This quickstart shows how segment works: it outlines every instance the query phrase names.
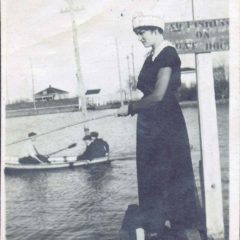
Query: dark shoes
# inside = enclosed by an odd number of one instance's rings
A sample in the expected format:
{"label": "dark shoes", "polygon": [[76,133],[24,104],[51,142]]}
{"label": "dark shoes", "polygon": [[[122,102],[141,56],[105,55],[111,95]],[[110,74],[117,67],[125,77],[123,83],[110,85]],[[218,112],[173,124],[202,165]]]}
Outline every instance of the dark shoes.
{"label": "dark shoes", "polygon": [[145,240],[161,240],[158,235],[158,233],[146,233],[146,235]]}

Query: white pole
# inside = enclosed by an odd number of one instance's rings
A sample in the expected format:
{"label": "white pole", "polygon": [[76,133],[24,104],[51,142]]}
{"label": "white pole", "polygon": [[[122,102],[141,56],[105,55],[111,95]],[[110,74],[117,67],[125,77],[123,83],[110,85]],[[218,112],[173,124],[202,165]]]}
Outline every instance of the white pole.
{"label": "white pole", "polygon": [[211,54],[209,53],[202,53],[197,55],[198,75],[198,95],[200,119],[201,141],[202,148],[203,168],[204,178],[205,200],[206,218],[207,234],[210,239],[224,240],[223,208],[222,193],[220,158],[218,136],[217,119],[216,106],[214,90],[214,84]]}
{"label": "white pole", "polygon": [[122,83],[121,77],[120,66],[119,52],[118,45],[118,41],[116,37],[115,39],[116,52],[117,58],[117,64],[118,72],[119,80],[120,94],[121,102],[121,106],[123,106],[123,98]]}
{"label": "white pole", "polygon": [[69,2],[70,12],[72,20],[72,24],[73,40],[75,57],[77,72],[78,87],[79,101],[79,108],[82,107],[83,116],[84,115],[86,115],[86,111],[85,96],[85,89],[84,85],[83,80],[81,69],[80,60],[80,55],[78,45],[78,34],[76,24],[73,7],[73,1],[71,0],[67,1]]}
{"label": "white pole", "polygon": [[134,56],[134,49],[132,44],[131,52],[132,62],[133,75],[134,85],[136,80],[135,69]]}
{"label": "white pole", "polygon": [[[223,204],[222,193],[221,173],[220,158],[218,136],[217,119],[214,86],[212,58],[210,53],[204,53],[196,54],[195,52],[195,63],[198,94],[198,109],[199,113],[200,135],[201,158],[203,162],[203,172],[205,196],[204,202],[205,210],[207,232],[207,236],[212,239],[224,240]],[[194,0],[191,0],[193,22],[195,21]]]}
{"label": "white pole", "polygon": [[[78,33],[75,18],[74,12],[75,10],[73,6],[73,0],[65,0],[68,2],[69,6],[69,11],[71,16],[72,22],[73,41],[74,47],[75,58],[77,71],[76,75],[78,84],[78,101],[79,111],[81,107],[83,118],[83,120],[87,119],[87,107],[85,93],[85,88],[84,84],[83,79],[81,68],[80,60],[80,56],[78,44]],[[86,124],[84,127],[85,134],[88,134],[89,130]],[[79,10],[83,10],[81,9],[76,9]]]}
{"label": "white pole", "polygon": [[125,57],[127,58],[128,69],[129,83],[128,82],[130,97],[131,102],[132,100],[132,83],[130,69],[129,56]]}
{"label": "white pole", "polygon": [[192,16],[193,22],[195,19],[195,15],[194,4],[194,0],[191,0],[191,4]]}
{"label": "white pole", "polygon": [[240,191],[240,176],[239,178],[240,170],[240,71],[239,73],[240,65],[240,44],[239,46],[240,38],[240,31],[239,33],[240,26],[239,22],[240,14],[240,2],[236,0],[230,0],[230,8],[229,12],[231,13],[230,18],[230,61],[229,65],[230,71],[229,85],[230,83],[229,116],[229,240],[239,240],[240,236],[240,228],[239,230],[240,222],[240,205],[239,201]]}
{"label": "white pole", "polygon": [[36,111],[35,95],[34,82],[34,77],[32,63],[31,57],[29,60],[30,60],[31,73],[32,83],[32,90],[33,102],[34,110]]}

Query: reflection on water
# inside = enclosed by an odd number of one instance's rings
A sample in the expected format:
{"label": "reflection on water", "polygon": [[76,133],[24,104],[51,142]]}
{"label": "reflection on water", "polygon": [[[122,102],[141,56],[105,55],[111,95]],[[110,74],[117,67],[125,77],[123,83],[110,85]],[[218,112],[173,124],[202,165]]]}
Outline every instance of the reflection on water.
{"label": "reflection on water", "polygon": [[135,167],[134,161],[124,161],[128,168],[118,163],[106,164],[75,169],[72,170],[68,169],[58,171],[36,172],[7,176],[7,239],[92,239],[114,239],[120,225],[126,207],[129,202],[137,202],[136,193],[136,181],[132,174]]}
{"label": "reflection on water", "polygon": [[[12,240],[74,240],[116,239],[126,209],[129,203],[137,203],[137,190],[135,161],[126,158],[135,156],[135,131],[136,117],[122,118],[111,118],[95,121],[88,124],[91,130],[99,131],[100,135],[110,143],[111,156],[126,159],[112,162],[111,164],[101,164],[82,168],[45,171],[26,172],[17,174],[6,175],[6,187],[7,239]],[[79,112],[72,113],[47,115],[11,119],[7,119],[7,142],[26,137],[26,133],[34,131],[41,133],[82,120]],[[78,147],[59,154],[72,155],[82,152],[85,146],[82,142],[83,130],[81,124],[79,126],[39,138],[37,142],[40,152],[47,153],[66,146],[74,142],[78,142]],[[227,225],[228,197],[228,163],[227,159],[228,153],[227,143],[228,129],[228,106],[219,106],[218,111],[218,118],[221,160],[223,177],[223,189],[225,221]],[[188,108],[184,110],[192,151],[193,164],[198,188],[199,188],[198,163],[200,159],[199,134],[197,108]],[[12,146],[7,149],[8,155],[19,155],[24,154],[24,143]],[[93,112],[91,117],[107,114],[111,111]]]}

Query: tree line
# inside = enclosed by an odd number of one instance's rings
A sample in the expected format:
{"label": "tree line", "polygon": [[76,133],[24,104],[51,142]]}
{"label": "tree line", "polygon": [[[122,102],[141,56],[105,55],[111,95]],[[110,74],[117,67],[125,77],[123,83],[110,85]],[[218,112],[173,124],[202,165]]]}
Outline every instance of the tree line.
{"label": "tree line", "polygon": [[[213,69],[214,81],[215,99],[217,100],[224,99],[228,99],[229,97],[229,85],[228,76],[226,75],[224,66],[218,66],[220,67],[216,67]],[[196,101],[197,99],[197,85],[195,84],[193,84],[189,87],[186,86],[186,84],[182,83],[181,87],[178,90],[178,97],[179,101]]]}

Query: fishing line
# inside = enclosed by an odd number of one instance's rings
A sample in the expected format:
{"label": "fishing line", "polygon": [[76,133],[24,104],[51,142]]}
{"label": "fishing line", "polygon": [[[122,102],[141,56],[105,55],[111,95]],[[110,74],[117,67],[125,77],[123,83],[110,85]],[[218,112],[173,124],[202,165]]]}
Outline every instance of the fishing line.
{"label": "fishing line", "polygon": [[[63,129],[79,125],[87,122],[101,119],[109,117],[116,116],[116,114],[110,114],[102,116],[89,119],[85,120],[69,125],[54,129],[47,132],[42,133],[38,134],[35,136],[36,138],[42,136],[58,131],[63,130]],[[5,145],[7,146],[13,145],[24,141],[25,141],[29,139],[29,137],[28,137],[26,138],[25,138],[12,142],[8,144]]]}

